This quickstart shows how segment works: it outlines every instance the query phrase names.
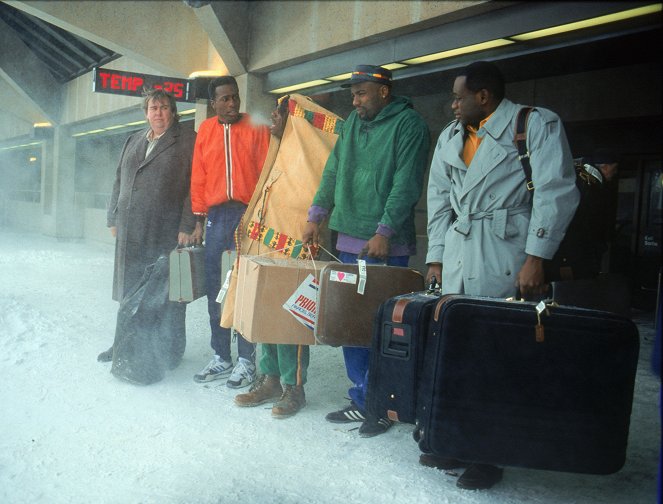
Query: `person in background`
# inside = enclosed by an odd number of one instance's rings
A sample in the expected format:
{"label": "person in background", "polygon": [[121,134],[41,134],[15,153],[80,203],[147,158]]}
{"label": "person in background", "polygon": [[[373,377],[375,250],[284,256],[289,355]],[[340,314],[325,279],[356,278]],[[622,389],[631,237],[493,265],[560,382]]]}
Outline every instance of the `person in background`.
{"label": "person in background", "polygon": [[[416,253],[414,210],[422,192],[424,176],[430,145],[428,128],[420,114],[416,112],[408,98],[392,95],[392,71],[379,66],[358,65],[352,73],[350,81],[341,86],[350,88],[354,110],[349,116],[326,164],[320,185],[308,213],[308,221],[302,240],[306,243],[318,244],[321,223],[328,218],[328,227],[338,233],[336,247],[343,263],[356,263],[359,256],[366,256],[366,263],[385,263],[392,266],[407,266],[410,256]],[[349,390],[351,405],[327,415],[326,420],[335,423],[362,422],[358,432],[361,437],[371,437],[385,432],[394,423],[386,418],[373,418],[366,414],[366,395],[370,349],[345,346],[343,352],[347,374],[353,385]]]}
{"label": "person in background", "polygon": [[[505,98],[504,79],[496,64],[480,61],[469,65],[458,74],[454,82],[452,108],[456,119],[443,130],[438,139],[430,169],[427,198],[428,206],[428,282],[434,276],[441,281],[441,294],[461,294],[504,298],[516,296],[518,289],[524,298],[539,296],[545,292],[543,260],[553,257],[575,212],[579,199],[573,160],[560,117],[548,110],[536,107],[530,114],[527,129],[528,147],[532,168],[532,179],[535,189],[533,197],[527,187],[514,139],[516,119],[521,107]],[[457,486],[466,489],[483,489],[491,487],[502,479],[502,469],[489,465],[444,458],[425,453],[420,456],[420,464],[445,469],[468,467],[457,481]]]}
{"label": "person in background", "polygon": [[241,335],[237,335],[238,349],[237,366],[233,365],[231,354],[231,329],[220,327],[220,306],[216,299],[221,287],[221,258],[223,251],[235,249],[234,233],[256,186],[267,152],[270,132],[267,126],[255,126],[248,115],[240,112],[240,98],[237,82],[231,75],[213,79],[209,85],[210,104],[217,115],[201,122],[194,150],[191,181],[191,199],[193,212],[201,223],[206,220],[205,247],[205,275],[211,336],[211,346],[214,352],[213,358],[193,379],[201,383],[228,377],[227,386],[231,388],[239,388],[250,385],[255,380],[255,345],[245,340]]}
{"label": "person in background", "polygon": [[[186,245],[198,241],[202,233],[202,227],[197,224],[191,208],[190,191],[191,164],[196,133],[179,125],[175,98],[170,94],[161,90],[153,89],[145,92],[143,108],[149,127],[130,136],[124,145],[119,161],[107,215],[107,223],[115,242],[115,258],[113,288],[113,299],[120,302],[137,285],[147,266],[155,262],[163,254],[167,254],[178,245]],[[166,303],[163,309],[173,311],[173,317],[181,320],[178,325],[183,327],[186,305],[177,303]],[[113,346],[97,356],[100,363],[113,361]]]}

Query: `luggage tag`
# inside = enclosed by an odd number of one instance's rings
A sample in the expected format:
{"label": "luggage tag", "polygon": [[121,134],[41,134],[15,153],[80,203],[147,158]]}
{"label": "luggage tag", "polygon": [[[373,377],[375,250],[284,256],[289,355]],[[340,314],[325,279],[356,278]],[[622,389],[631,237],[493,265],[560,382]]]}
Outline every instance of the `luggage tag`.
{"label": "luggage tag", "polygon": [[223,301],[228,290],[230,282],[232,272],[233,268],[230,268],[227,273],[225,279],[225,280],[217,296],[216,301],[217,303],[221,304]]}
{"label": "luggage tag", "polygon": [[546,305],[544,301],[540,301],[535,308],[537,315],[537,324],[535,327],[535,338],[537,343],[543,343],[545,338],[544,333],[544,327],[541,323],[541,313],[546,311]]}
{"label": "luggage tag", "polygon": [[366,261],[358,258],[357,263],[358,264],[359,280],[357,290],[357,294],[363,295],[364,293],[366,282]]}
{"label": "luggage tag", "polygon": [[560,306],[553,301],[547,302],[543,300],[537,304],[535,308],[537,315],[537,324],[535,327],[535,338],[537,343],[542,343],[545,339],[544,331],[544,327],[541,321],[541,314],[545,312],[546,315],[549,315],[549,308]]}
{"label": "luggage tag", "polygon": [[281,306],[292,315],[299,322],[308,328],[314,330],[317,318],[317,312],[319,284],[314,275],[309,274],[285,303]]}

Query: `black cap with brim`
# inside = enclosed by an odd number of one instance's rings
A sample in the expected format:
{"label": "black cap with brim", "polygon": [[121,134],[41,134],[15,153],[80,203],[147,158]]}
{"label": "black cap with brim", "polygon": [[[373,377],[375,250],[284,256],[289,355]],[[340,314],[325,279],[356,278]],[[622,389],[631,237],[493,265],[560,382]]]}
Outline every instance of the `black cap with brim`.
{"label": "black cap with brim", "polygon": [[369,65],[358,65],[352,73],[350,80],[341,85],[342,88],[347,88],[354,84],[365,82],[373,82],[390,86],[392,81],[392,72],[389,70],[379,66]]}

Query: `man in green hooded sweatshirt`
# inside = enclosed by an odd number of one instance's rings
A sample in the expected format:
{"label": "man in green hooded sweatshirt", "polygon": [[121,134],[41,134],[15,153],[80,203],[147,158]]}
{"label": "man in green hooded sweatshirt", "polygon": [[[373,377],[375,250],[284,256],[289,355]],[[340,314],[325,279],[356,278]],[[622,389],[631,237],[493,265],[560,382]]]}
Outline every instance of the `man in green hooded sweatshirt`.
{"label": "man in green hooded sweatshirt", "polygon": [[[407,266],[410,256],[416,254],[414,210],[422,191],[430,144],[428,128],[420,114],[415,112],[409,99],[391,94],[392,75],[390,70],[374,65],[358,65],[347,83],[341,86],[351,88],[354,109],[345,123],[338,140],[325,166],[320,185],[309,210],[303,241],[318,244],[320,224],[327,218],[329,228],[338,232],[336,247],[343,263],[356,263],[359,256],[364,256],[367,263],[383,263],[394,266]],[[326,420],[336,423],[363,422],[358,433],[364,438],[384,433],[393,423],[387,418],[371,418],[366,414],[365,399],[368,381],[369,349],[361,347],[343,347],[347,375],[354,385],[348,390],[352,402],[346,408],[327,414]]]}

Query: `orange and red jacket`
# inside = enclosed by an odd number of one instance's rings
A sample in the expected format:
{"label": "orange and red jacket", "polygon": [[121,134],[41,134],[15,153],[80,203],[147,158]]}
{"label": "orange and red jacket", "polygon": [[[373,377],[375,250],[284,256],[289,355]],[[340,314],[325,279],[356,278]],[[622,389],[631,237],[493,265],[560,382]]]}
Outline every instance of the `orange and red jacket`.
{"label": "orange and red jacket", "polygon": [[193,214],[206,215],[209,208],[230,201],[239,201],[245,204],[249,202],[256,185],[266,157],[270,136],[269,129],[265,126],[256,126],[252,124],[248,115],[244,114],[238,122],[231,124],[220,123],[216,116],[205,120],[201,123],[196,139],[193,156],[191,182],[191,197]]}

